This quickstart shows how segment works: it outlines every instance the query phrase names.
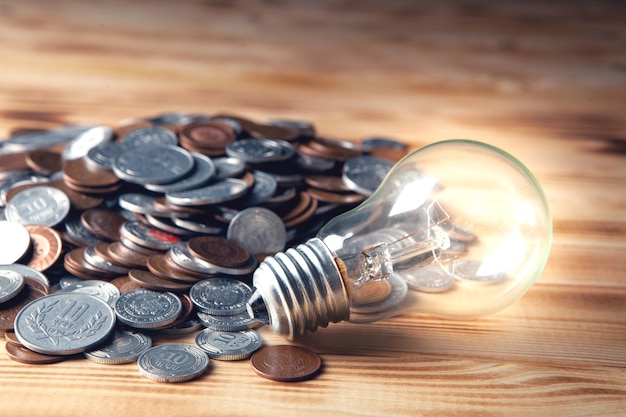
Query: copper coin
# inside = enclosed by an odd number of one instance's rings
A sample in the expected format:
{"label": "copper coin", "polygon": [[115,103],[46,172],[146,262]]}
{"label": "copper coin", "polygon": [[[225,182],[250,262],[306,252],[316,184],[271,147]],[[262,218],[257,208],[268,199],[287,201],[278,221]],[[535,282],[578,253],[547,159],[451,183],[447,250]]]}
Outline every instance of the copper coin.
{"label": "copper coin", "polygon": [[62,242],[61,235],[55,230],[47,226],[35,225],[27,225],[26,228],[30,235],[32,249],[30,258],[27,263],[28,266],[38,271],[45,271],[57,262],[60,257],[62,250]]}
{"label": "copper coin", "polygon": [[66,182],[75,186],[90,187],[107,187],[112,186],[120,182],[119,178],[114,174],[112,170],[98,168],[88,165],[85,159],[81,158],[66,163],[63,169],[63,177]]}
{"label": "copper coin", "polygon": [[308,189],[309,194],[315,199],[321,202],[335,204],[353,204],[362,202],[365,199],[362,195],[354,193],[338,193],[330,192],[313,188]]}
{"label": "copper coin", "polygon": [[167,261],[167,256],[164,254],[157,254],[149,257],[147,263],[148,270],[158,277],[162,279],[174,281],[180,283],[184,283],[193,284],[199,280],[193,276],[182,274],[175,269],[171,268]]}
{"label": "copper coin", "polygon": [[300,132],[296,129],[291,128],[282,126],[266,124],[260,124],[254,123],[248,127],[248,131],[250,135],[256,138],[265,138],[278,139],[288,141],[294,141],[300,136]]}
{"label": "copper coin", "polygon": [[129,281],[121,285],[119,289],[121,294],[122,294],[135,290],[139,289],[143,289],[145,288],[141,285],[129,279]]}
{"label": "copper coin", "polygon": [[231,127],[225,124],[218,122],[207,121],[207,122],[194,123],[184,126],[180,132],[180,141],[182,146],[192,148],[211,155],[223,154],[227,145],[235,141],[236,137],[234,132]]}
{"label": "copper coin", "polygon": [[20,294],[12,299],[0,305],[0,330],[10,330],[14,328],[14,321],[16,316],[25,305],[38,298],[45,296],[46,292],[32,286],[32,283],[25,279],[25,285]]}
{"label": "copper coin", "polygon": [[21,344],[5,343],[5,349],[7,354],[12,360],[28,364],[48,364],[61,362],[66,359],[66,356],[41,354],[30,350]]}
{"label": "copper coin", "polygon": [[108,245],[107,250],[109,257],[118,264],[133,268],[145,267],[149,256],[136,251],[126,246],[117,240]]}
{"label": "copper coin", "polygon": [[342,177],[338,176],[324,175],[311,175],[304,178],[306,183],[306,184],[312,187],[327,191],[336,192],[353,192],[344,181]]}
{"label": "copper coin", "polygon": [[83,212],[81,216],[81,221],[87,230],[100,239],[111,241],[119,240],[120,234],[119,229],[126,220],[126,219],[119,214],[110,210],[100,209],[90,209]]}
{"label": "copper coin", "polygon": [[72,189],[68,187],[66,183],[62,180],[56,180],[45,184],[57,188],[64,192],[68,197],[73,208],[80,210],[84,210],[94,208],[101,205],[104,200],[102,197],[98,197],[87,195],[78,191]]}
{"label": "copper coin", "polygon": [[188,290],[191,287],[192,283],[185,284],[162,278],[149,271],[137,269],[133,269],[129,271],[128,276],[132,281],[146,288],[163,291],[169,291],[180,292]]}
{"label": "copper coin", "polygon": [[304,222],[312,217],[316,210],[318,206],[317,200],[313,199],[309,206],[306,210],[296,217],[284,222],[285,228],[292,228]]}
{"label": "copper coin", "polygon": [[27,154],[22,152],[18,153],[0,155],[0,172],[5,172],[26,170],[30,167],[27,162]]}
{"label": "copper coin", "polygon": [[60,153],[45,149],[36,150],[29,153],[26,158],[26,162],[31,169],[38,173],[45,175],[49,175],[58,172],[62,171],[62,158]]}
{"label": "copper coin", "polygon": [[202,236],[193,238],[188,241],[188,247],[191,253],[205,261],[215,265],[226,267],[234,267],[241,266],[249,260],[250,254],[244,247],[231,240],[219,237],[207,236]]}
{"label": "copper coin", "polygon": [[131,282],[130,278],[127,276],[120,276],[110,281],[111,283],[112,284],[116,286],[120,291],[120,293],[123,286],[128,283]]}
{"label": "copper coin", "polygon": [[320,357],[312,350],[304,347],[291,345],[279,345],[277,346],[266,346],[254,353],[250,360],[254,371],[259,375],[267,379],[284,382],[288,382],[301,381],[312,377],[320,370],[322,363]]}
{"label": "copper coin", "polygon": [[84,256],[85,248],[81,247],[72,250],[64,256],[64,268],[70,273],[82,279],[96,279],[109,280],[118,276],[118,274],[99,268],[85,261]]}
{"label": "copper coin", "polygon": [[21,343],[15,334],[15,332],[11,330],[9,330],[4,332],[4,335],[6,343],[16,344],[17,345],[21,345]]}
{"label": "copper coin", "polygon": [[393,288],[388,280],[372,280],[365,283],[358,287],[351,289],[350,299],[353,304],[358,305],[365,305],[379,302],[388,298]]}
{"label": "copper coin", "polygon": [[281,215],[282,220],[286,222],[291,220],[299,216],[309,208],[311,204],[312,200],[311,195],[307,192],[300,192],[298,196],[298,200],[297,204],[290,206],[290,210],[286,213]]}

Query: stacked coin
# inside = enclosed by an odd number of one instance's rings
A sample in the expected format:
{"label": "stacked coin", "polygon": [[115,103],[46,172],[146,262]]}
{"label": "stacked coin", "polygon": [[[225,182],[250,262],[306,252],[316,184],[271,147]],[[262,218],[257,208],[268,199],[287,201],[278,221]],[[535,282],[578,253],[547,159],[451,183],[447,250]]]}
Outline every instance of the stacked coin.
{"label": "stacked coin", "polygon": [[[81,352],[91,360],[107,364],[128,363],[140,359],[140,373],[155,380],[174,382],[197,377],[207,367],[201,355],[224,360],[247,359],[262,343],[245,309],[251,276],[260,259],[313,236],[326,220],[361,203],[393,163],[379,158],[381,153],[396,161],[407,151],[405,146],[391,139],[367,139],[361,144],[318,137],[311,122],[273,119],[262,124],[237,115],[219,114],[212,116],[174,113],[136,119],[115,127],[72,125],[53,130],[20,130],[0,143],[0,204],[5,220],[0,221],[0,235],[12,237],[3,241],[0,252],[0,328],[6,331],[6,352],[12,359],[30,363],[52,363]],[[54,341],[38,342],[37,325],[45,325],[56,309],[68,304],[84,306],[86,313],[73,309],[59,313],[82,332],[79,341],[53,349]],[[178,335],[199,331],[196,343],[203,355],[186,346],[172,345],[173,351],[152,350],[150,335]],[[182,375],[162,375],[153,365],[174,356],[201,366]],[[121,345],[130,345],[134,348],[121,352]],[[38,315],[39,324],[32,322],[32,314]],[[61,320],[50,326],[64,326]]]}

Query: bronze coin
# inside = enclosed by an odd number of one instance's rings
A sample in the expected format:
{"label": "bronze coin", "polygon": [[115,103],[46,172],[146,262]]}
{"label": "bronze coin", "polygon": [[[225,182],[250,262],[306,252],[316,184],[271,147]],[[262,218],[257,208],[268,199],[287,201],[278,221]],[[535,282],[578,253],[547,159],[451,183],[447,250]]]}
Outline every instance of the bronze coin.
{"label": "bronze coin", "polygon": [[262,139],[265,138],[277,139],[287,141],[293,141],[299,138],[300,134],[298,130],[292,128],[281,126],[276,125],[262,124],[255,123],[251,125],[247,129],[251,136]]}
{"label": "bronze coin", "polygon": [[95,208],[84,211],[81,216],[81,221],[87,230],[100,239],[111,241],[119,240],[120,234],[120,226],[127,220],[119,214],[109,210]]}
{"label": "bronze coin", "polygon": [[0,330],[12,330],[14,327],[14,321],[16,316],[22,309],[25,305],[38,298],[45,296],[47,293],[31,285],[32,283],[25,279],[25,285],[21,292],[16,297],[0,305]]}
{"label": "bronze coin", "polygon": [[72,250],[64,256],[64,266],[67,271],[76,276],[83,279],[96,279],[109,280],[118,276],[118,274],[99,268],[85,261],[84,257],[85,247],[81,247]]}
{"label": "bronze coin", "polygon": [[312,350],[304,347],[291,345],[279,345],[277,346],[266,346],[254,353],[250,360],[254,371],[259,375],[267,379],[284,382],[288,382],[301,381],[312,377],[320,370],[322,363],[320,357]]}
{"label": "bronze coin", "polygon": [[193,123],[183,127],[180,132],[180,140],[182,146],[188,145],[195,148],[204,149],[210,152],[218,151],[223,152],[227,145],[235,141],[236,137],[232,128],[224,123],[208,121],[206,122]]}
{"label": "bronze coin", "polygon": [[33,351],[20,344],[6,343],[5,348],[7,354],[12,360],[28,364],[48,364],[61,362],[66,359],[66,356],[41,354]]}
{"label": "bronze coin", "polygon": [[372,280],[365,283],[358,287],[352,287],[350,294],[350,299],[353,304],[358,305],[365,305],[379,302],[388,298],[392,291],[392,286],[388,280]]}
{"label": "bronze coin", "polygon": [[126,284],[132,281],[130,279],[128,276],[120,276],[110,281],[110,283],[114,285],[121,291],[122,287]]}
{"label": "bronze coin", "polygon": [[6,343],[16,344],[17,345],[21,345],[21,343],[15,334],[15,332],[11,330],[9,330],[4,332],[4,336]]}
{"label": "bronze coin", "polygon": [[73,208],[79,210],[85,210],[97,207],[103,203],[104,199],[101,197],[90,196],[70,188],[67,185],[63,180],[56,180],[45,184],[57,188],[64,192],[68,197]]}
{"label": "bronze coin", "polygon": [[321,202],[335,204],[353,204],[362,202],[365,198],[362,195],[354,193],[338,193],[330,192],[313,188],[309,188],[308,191],[311,196],[315,199]]}
{"label": "bronze coin", "polygon": [[191,284],[195,283],[198,279],[192,276],[180,273],[176,270],[171,268],[167,261],[167,256],[164,254],[157,254],[149,257],[147,263],[148,270],[158,277],[162,279],[174,281],[180,283],[186,283]]}
{"label": "bronze coin", "polygon": [[187,293],[179,293],[175,295],[177,295],[180,300],[182,305],[182,309],[180,314],[178,318],[167,326],[169,328],[177,326],[189,320],[192,316],[195,310],[194,307],[195,307],[191,299]]}
{"label": "bronze coin", "polygon": [[177,282],[172,280],[164,279],[149,271],[137,269],[133,269],[129,271],[128,276],[132,281],[146,288],[163,291],[167,291],[180,292],[188,290],[191,287],[192,283],[186,283],[188,284]]}
{"label": "bronze coin", "polygon": [[283,221],[286,228],[292,228],[306,221],[311,218],[317,209],[318,205],[317,200],[313,199],[311,203],[307,209],[298,216],[287,221]]}
{"label": "bronze coin", "polygon": [[80,158],[72,161],[67,162],[63,168],[63,178],[66,182],[78,187],[110,187],[120,182],[119,178],[114,174],[112,170],[99,168],[88,165],[84,158]]}
{"label": "bronze coin", "polygon": [[241,266],[249,260],[250,254],[244,247],[231,240],[219,237],[207,236],[193,237],[188,242],[188,248],[192,254],[211,264],[226,267],[234,267]]}
{"label": "bronze coin", "polygon": [[122,284],[119,288],[121,294],[122,294],[138,289],[144,289],[144,287],[133,281],[129,279],[126,283]]}
{"label": "bronze coin", "polygon": [[312,200],[311,195],[307,192],[302,192],[298,193],[297,202],[295,205],[289,205],[289,211],[285,213],[280,215],[282,220],[285,222],[293,219],[299,216],[309,208],[311,204]]}
{"label": "bronze coin", "polygon": [[36,150],[29,153],[26,158],[26,162],[30,168],[34,170],[34,171],[43,175],[49,175],[61,171],[63,163],[61,154],[47,149],[40,150]]}
{"label": "bronze coin", "polygon": [[345,182],[342,177],[338,176],[324,175],[312,175],[305,177],[305,183],[311,187],[327,191],[336,192],[352,192],[352,191]]}
{"label": "bronze coin", "polygon": [[145,267],[149,256],[136,251],[126,246],[117,240],[108,245],[107,250],[109,257],[114,261],[124,266],[135,268]]}
{"label": "bronze coin", "polygon": [[27,154],[22,152],[18,153],[0,155],[0,172],[20,171],[29,169],[29,165],[27,163]]}
{"label": "bronze coin", "polygon": [[27,225],[26,228],[30,234],[31,242],[31,255],[27,263],[28,266],[38,271],[44,271],[56,263],[60,257],[62,250],[62,242],[61,235],[55,230],[49,227],[40,225]]}

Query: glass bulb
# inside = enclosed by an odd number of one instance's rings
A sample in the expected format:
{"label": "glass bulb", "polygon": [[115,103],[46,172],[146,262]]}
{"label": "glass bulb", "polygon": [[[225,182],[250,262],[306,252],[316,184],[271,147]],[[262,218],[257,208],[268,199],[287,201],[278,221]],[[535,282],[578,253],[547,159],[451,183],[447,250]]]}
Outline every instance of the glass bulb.
{"label": "glass bulb", "polygon": [[449,140],[426,146],[406,156],[392,168],[376,191],[359,206],[334,218],[321,229],[315,238],[288,250],[266,258],[254,273],[253,280],[255,291],[248,303],[248,311],[275,331],[293,339],[328,323],[348,320],[354,322],[371,322],[406,312],[421,313],[456,319],[470,319],[496,312],[508,306],[525,293],[541,272],[549,254],[552,237],[552,224],[546,197],[532,173],[519,161],[504,151],[484,143],[466,140]]}

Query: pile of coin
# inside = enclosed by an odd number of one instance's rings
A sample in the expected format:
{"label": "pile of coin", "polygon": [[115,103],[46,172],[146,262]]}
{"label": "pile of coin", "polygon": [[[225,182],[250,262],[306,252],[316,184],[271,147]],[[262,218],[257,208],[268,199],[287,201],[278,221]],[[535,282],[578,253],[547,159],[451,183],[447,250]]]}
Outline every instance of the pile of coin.
{"label": "pile of coin", "polygon": [[[0,329],[5,331],[7,355],[20,362],[51,363],[79,355],[103,364],[137,362],[141,375],[158,381],[179,382],[200,376],[208,366],[208,359],[241,360],[252,356],[263,344],[245,309],[251,276],[261,259],[312,237],[327,220],[357,205],[373,192],[392,165],[408,151],[405,145],[387,138],[369,138],[357,143],[320,137],[311,123],[291,120],[272,120],[260,123],[236,115],[191,115],[175,113],[131,120],[114,127],[71,125],[52,130],[18,130],[0,143],[0,235],[12,237],[0,241]],[[259,375],[271,378],[271,359],[285,355],[265,347],[251,364]],[[186,335],[197,331],[194,345],[170,343],[152,347],[152,338],[159,335]],[[275,376],[280,380],[300,380],[320,369],[313,352],[306,352],[311,364],[303,374]]]}

